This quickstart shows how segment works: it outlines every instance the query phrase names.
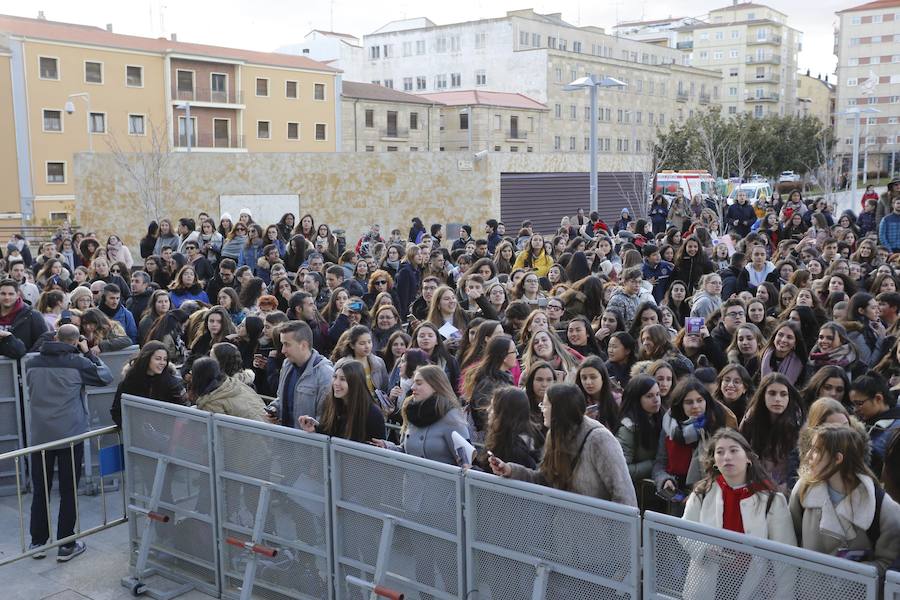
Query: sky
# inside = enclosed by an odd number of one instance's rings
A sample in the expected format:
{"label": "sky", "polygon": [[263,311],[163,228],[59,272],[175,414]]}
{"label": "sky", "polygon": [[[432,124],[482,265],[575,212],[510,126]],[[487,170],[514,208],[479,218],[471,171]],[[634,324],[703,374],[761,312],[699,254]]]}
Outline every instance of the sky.
{"label": "sky", "polygon": [[[671,0],[664,2],[645,0],[612,0],[608,3],[571,0],[455,0],[451,2],[432,0],[381,2],[366,0],[322,0],[313,1],[265,0],[114,0],[0,0],[0,13],[35,18],[41,9],[48,19],[100,26],[112,23],[115,32],[153,37],[175,33],[181,41],[236,47],[261,51],[272,51],[278,47],[299,42],[310,29],[325,29],[362,36],[393,20],[424,16],[439,24],[504,16],[507,10],[532,8],[539,13],[561,12],[564,19],[576,25],[594,25],[610,30],[617,22],[666,18],[673,16],[700,16],[730,3]],[[861,3],[853,0],[777,0],[766,4],[788,15],[788,24],[803,32],[804,42],[799,58],[800,71],[810,70],[813,76],[834,72],[833,34],[837,11]]]}

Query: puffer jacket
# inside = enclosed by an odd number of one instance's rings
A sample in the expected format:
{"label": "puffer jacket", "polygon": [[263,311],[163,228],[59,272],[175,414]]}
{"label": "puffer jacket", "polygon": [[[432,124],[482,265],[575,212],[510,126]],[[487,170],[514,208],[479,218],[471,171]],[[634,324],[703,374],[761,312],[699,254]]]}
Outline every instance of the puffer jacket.
{"label": "puffer jacket", "polygon": [[548,256],[545,251],[542,250],[540,254],[532,259],[532,264],[528,267],[526,265],[526,252],[520,252],[516,257],[513,269],[530,268],[535,271],[539,278],[546,276],[554,262],[552,257]]}
{"label": "puffer jacket", "polygon": [[642,480],[650,478],[652,474],[653,466],[657,454],[658,444],[658,438],[652,448],[641,445],[635,422],[630,417],[624,417],[621,422],[617,432],[617,438],[622,448],[630,476],[636,485]]}
{"label": "puffer jacket", "polygon": [[218,414],[222,414],[239,417],[262,422],[268,422],[266,416],[265,405],[261,399],[251,388],[232,377],[226,377],[220,386],[214,390],[197,398],[196,403],[199,409]]}

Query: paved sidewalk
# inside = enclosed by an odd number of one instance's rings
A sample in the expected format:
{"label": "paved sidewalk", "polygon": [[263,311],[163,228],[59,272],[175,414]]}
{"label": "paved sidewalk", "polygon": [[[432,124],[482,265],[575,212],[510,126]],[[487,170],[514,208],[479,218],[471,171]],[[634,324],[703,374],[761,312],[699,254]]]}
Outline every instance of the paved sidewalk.
{"label": "paved sidewalk", "polygon": [[[0,597],[4,600],[124,600],[133,598],[129,590],[121,586],[120,579],[128,573],[129,548],[128,539],[128,524],[126,523],[85,538],[88,551],[66,563],[57,563],[55,551],[48,552],[47,558],[39,560],[27,558],[0,567]],[[19,553],[19,528],[17,498],[13,497],[0,497],[0,558]],[[79,496],[82,528],[91,527],[103,521],[100,497]],[[117,491],[106,496],[109,520],[121,515],[121,497]],[[208,600],[211,596],[195,591],[179,597],[183,600]],[[22,498],[26,514],[25,533],[26,545],[29,541],[27,524],[31,495]],[[56,506],[54,503],[52,523],[55,529]]]}

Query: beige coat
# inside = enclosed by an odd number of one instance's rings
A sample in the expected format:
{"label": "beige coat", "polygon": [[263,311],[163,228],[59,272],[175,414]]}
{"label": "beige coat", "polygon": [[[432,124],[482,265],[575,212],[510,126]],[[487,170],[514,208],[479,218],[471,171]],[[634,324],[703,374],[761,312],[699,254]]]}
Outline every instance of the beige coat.
{"label": "beige coat", "polygon": [[866,475],[859,475],[860,484],[835,507],[831,501],[826,483],[816,483],[809,488],[804,499],[800,500],[798,491],[800,483],[795,486],[790,501],[790,510],[796,534],[803,548],[834,555],[840,548],[872,551],[873,559],[862,563],[875,566],[883,577],[886,569],[900,552],[900,507],[889,495],[885,494],[880,512],[880,535],[873,549],[867,532],[874,518],[875,510],[874,481]]}
{"label": "beige coat", "polygon": [[268,422],[266,418],[265,405],[256,392],[244,384],[231,377],[226,377],[222,384],[211,392],[197,398],[197,407],[202,410],[264,422]]}
{"label": "beige coat", "polygon": [[[758,493],[741,501],[741,513],[745,534],[794,546],[797,545],[787,501],[782,493],[776,493],[766,513],[769,497],[767,493]],[[715,595],[720,568],[727,558],[723,560],[720,548],[699,541],[683,538],[681,542],[691,557],[683,597],[696,599],[707,598],[712,600]],[[709,492],[702,496],[692,492],[687,501],[682,519],[722,529],[723,523],[724,504],[721,489],[714,483]],[[766,579],[767,561],[760,557],[754,557],[742,570],[741,586],[737,598],[743,600],[752,600],[757,594],[757,588]],[[795,580],[788,568],[778,566],[776,571],[777,583],[777,598],[792,598]]]}

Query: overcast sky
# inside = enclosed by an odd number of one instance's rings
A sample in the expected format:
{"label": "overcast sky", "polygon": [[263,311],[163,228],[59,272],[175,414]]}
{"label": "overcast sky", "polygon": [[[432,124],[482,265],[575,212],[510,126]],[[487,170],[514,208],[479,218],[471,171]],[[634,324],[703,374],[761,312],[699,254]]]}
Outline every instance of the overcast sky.
{"label": "overcast sky", "polygon": [[[595,25],[609,29],[618,21],[646,20],[679,16],[699,16],[727,4],[694,0],[668,0],[664,2],[645,0],[613,0],[607,3],[571,0],[455,0],[451,2],[431,0],[384,2],[368,0],[299,0],[125,0],[0,0],[0,13],[36,18],[38,10],[43,10],[48,19],[101,26],[112,22],[115,32],[149,36],[178,34],[179,40],[268,51],[287,44],[299,42],[311,28],[330,29],[359,36],[371,32],[391,20],[424,16],[439,24],[503,16],[507,10],[532,8],[541,13],[562,12],[564,19],[576,25]],[[833,54],[833,29],[836,22],[835,11],[858,4],[863,0],[844,2],[837,0],[779,0],[767,4],[788,15],[788,24],[804,33],[804,45],[798,61],[802,71],[810,69],[812,75],[833,73],[836,60]]]}

